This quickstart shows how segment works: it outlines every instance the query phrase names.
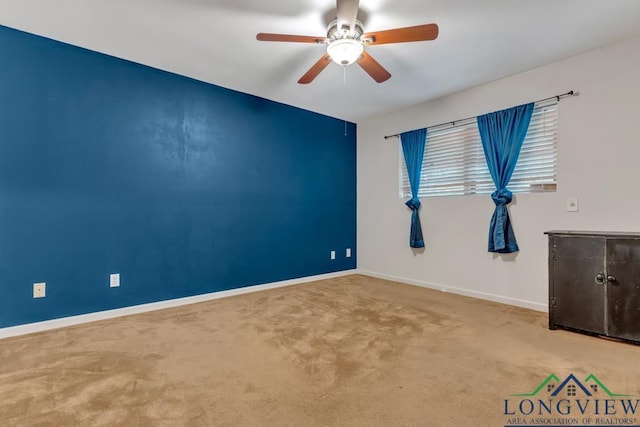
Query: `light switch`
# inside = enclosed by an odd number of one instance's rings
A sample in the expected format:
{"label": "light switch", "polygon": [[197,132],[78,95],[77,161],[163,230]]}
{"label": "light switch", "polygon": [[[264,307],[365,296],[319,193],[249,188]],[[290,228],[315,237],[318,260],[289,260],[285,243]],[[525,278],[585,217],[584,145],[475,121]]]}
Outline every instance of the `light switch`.
{"label": "light switch", "polygon": [[568,197],[566,200],[566,210],[569,212],[578,212],[578,197]]}

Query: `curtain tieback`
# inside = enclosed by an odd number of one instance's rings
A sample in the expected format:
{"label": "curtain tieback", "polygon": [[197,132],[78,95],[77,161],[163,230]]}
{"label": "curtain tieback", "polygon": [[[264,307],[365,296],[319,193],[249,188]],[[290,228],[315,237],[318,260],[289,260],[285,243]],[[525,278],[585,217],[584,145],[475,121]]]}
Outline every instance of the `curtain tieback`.
{"label": "curtain tieback", "polygon": [[419,200],[410,199],[404,204],[408,207],[413,211],[417,211],[420,208],[421,204]]}
{"label": "curtain tieback", "polygon": [[496,206],[505,206],[512,202],[512,192],[506,188],[505,188],[494,191],[491,196]]}

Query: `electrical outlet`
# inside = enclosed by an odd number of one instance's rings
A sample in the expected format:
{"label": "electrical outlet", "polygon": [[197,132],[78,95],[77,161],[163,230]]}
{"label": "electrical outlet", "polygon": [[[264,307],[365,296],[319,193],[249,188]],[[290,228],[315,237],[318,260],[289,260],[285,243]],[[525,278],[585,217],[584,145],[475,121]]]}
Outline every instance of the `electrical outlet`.
{"label": "electrical outlet", "polygon": [[351,248],[346,248],[346,258],[350,258],[351,256]]}
{"label": "electrical outlet", "polygon": [[116,274],[110,274],[110,287],[119,287],[120,285],[120,274],[118,273],[114,273]]}
{"label": "electrical outlet", "polygon": [[336,251],[334,250],[333,249],[330,253],[330,258],[331,260],[335,260],[336,258]]}
{"label": "electrical outlet", "polygon": [[33,298],[44,298],[46,295],[46,284],[45,282],[42,282],[38,283],[34,283],[33,286]]}

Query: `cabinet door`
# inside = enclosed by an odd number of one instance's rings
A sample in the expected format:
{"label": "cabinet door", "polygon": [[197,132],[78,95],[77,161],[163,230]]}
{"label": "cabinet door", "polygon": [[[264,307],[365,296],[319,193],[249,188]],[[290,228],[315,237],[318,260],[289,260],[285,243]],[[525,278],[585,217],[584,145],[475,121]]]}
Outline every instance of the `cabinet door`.
{"label": "cabinet door", "polygon": [[638,341],[640,340],[640,239],[609,239],[607,243],[607,273],[610,279],[607,284],[607,304],[608,336]]}
{"label": "cabinet door", "polygon": [[555,316],[555,325],[601,334],[605,334],[605,286],[596,284],[595,279],[596,275],[604,272],[605,242],[605,237],[563,236],[557,234],[554,238],[554,257],[551,274],[553,278],[553,295],[556,299]]}

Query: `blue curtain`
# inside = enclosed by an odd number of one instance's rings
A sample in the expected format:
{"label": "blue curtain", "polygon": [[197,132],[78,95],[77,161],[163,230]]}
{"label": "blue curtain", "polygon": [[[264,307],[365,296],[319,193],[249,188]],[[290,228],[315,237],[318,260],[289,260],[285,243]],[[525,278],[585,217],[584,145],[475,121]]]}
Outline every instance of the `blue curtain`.
{"label": "blue curtain", "polygon": [[476,117],[487,164],[496,189],[491,196],[496,206],[490,224],[488,248],[489,252],[512,253],[519,250],[515,236],[510,221],[507,206],[512,200],[512,193],[507,188],[518,159],[523,142],[527,132],[533,111],[534,104],[532,103]]}
{"label": "blue curtain", "polygon": [[402,133],[400,136],[405,162],[407,168],[412,197],[406,204],[412,211],[410,238],[410,248],[422,248],[425,246],[423,237],[421,224],[419,216],[419,211],[421,204],[418,197],[421,171],[424,151],[426,143],[427,129],[422,129]]}

